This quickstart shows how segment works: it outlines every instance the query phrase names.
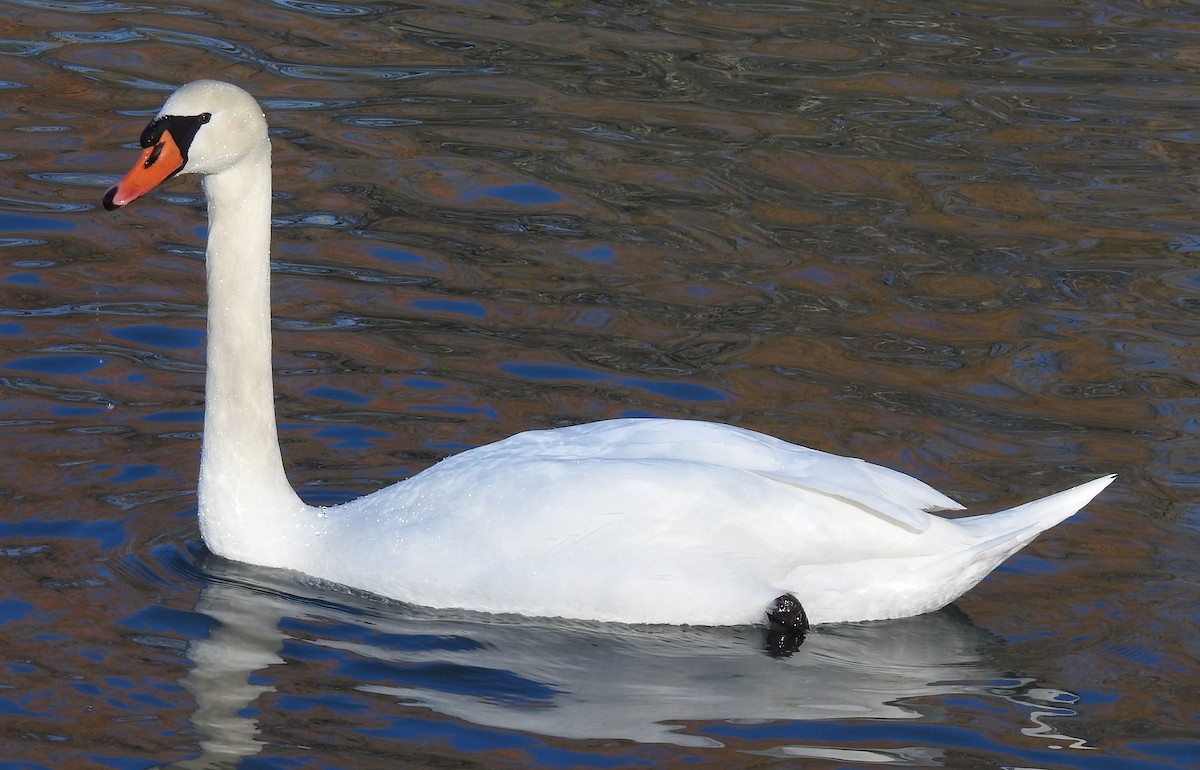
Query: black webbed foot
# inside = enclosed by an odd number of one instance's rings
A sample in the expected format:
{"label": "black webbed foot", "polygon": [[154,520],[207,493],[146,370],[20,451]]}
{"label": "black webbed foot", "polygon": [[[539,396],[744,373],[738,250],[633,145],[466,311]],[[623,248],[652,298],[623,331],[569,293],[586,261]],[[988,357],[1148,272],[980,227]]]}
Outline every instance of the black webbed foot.
{"label": "black webbed foot", "polygon": [[777,598],[767,611],[768,629],[764,649],[772,657],[787,657],[796,652],[802,644],[810,625],[802,605],[796,597],[791,594],[784,594]]}
{"label": "black webbed foot", "polygon": [[790,593],[779,596],[768,610],[767,615],[769,620],[797,633],[805,633],[809,627],[809,622],[800,601]]}

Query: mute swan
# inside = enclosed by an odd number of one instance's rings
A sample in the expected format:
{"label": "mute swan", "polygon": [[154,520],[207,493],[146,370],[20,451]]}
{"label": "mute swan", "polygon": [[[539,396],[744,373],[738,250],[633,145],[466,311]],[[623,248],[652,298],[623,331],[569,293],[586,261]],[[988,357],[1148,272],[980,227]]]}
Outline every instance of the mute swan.
{"label": "mute swan", "polygon": [[727,625],[758,622],[775,599],[795,601],[774,605],[777,616],[793,609],[814,624],[894,618],[934,611],[955,599],[1042,531],[1077,512],[1114,479],[1111,475],[999,513],[949,520],[926,512],[962,507],[917,479],[864,461],[828,454],[733,426],[677,419],[619,419],[518,435],[453,456],[403,482],[327,510],[300,501],[285,477],[274,418],[271,358],[269,276],[271,161],[266,122],[259,106],[244,90],[221,82],[199,80],[176,90],[141,135],[142,153],[130,172],[103,196],[107,210],[128,204],[175,174],[199,174],[208,202],[207,286],[208,314],[206,401],[198,490],[199,527],[209,550],[227,558],[297,572],[415,604],[491,612],[639,623]]}

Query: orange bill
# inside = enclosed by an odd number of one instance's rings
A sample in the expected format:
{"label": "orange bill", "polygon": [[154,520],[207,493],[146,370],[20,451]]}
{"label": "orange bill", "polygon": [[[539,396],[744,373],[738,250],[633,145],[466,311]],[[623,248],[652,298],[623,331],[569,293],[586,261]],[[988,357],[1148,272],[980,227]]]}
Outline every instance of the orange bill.
{"label": "orange bill", "polygon": [[134,201],[182,169],[186,161],[180,149],[169,130],[164,130],[156,144],[144,149],[138,161],[126,175],[106,192],[103,200],[105,208],[110,211]]}

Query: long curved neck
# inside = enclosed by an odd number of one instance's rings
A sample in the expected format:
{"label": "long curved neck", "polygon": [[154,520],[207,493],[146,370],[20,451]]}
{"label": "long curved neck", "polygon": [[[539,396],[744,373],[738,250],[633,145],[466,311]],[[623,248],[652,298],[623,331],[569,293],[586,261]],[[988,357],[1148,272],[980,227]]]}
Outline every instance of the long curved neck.
{"label": "long curved neck", "polygon": [[227,557],[263,563],[263,544],[271,542],[283,546],[301,503],[287,481],[278,444],[273,397],[270,296],[270,228],[271,178],[269,142],[264,136],[263,149],[225,171],[202,179],[208,201],[209,227],[207,255],[208,318],[206,403],[198,495],[201,532],[211,551]]}

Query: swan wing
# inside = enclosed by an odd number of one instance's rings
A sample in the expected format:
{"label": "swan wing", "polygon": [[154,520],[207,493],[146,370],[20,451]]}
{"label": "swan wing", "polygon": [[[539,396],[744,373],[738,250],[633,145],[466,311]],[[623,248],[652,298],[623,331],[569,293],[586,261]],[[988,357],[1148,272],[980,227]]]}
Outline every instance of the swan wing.
{"label": "swan wing", "polygon": [[693,420],[627,418],[543,431],[528,431],[484,448],[511,459],[618,460],[644,462],[669,461],[749,471],[776,482],[830,495],[852,504],[913,532],[924,532],[932,521],[927,511],[963,509],[960,504],[917,479],[865,461],[810,449],[756,432],[727,425]]}
{"label": "swan wing", "polygon": [[[963,537],[920,506],[951,507],[956,503],[907,477],[861,461],[802,448],[753,432],[707,422],[634,418],[524,433],[450,457],[407,481],[331,511],[325,521],[344,523],[319,552],[359,555],[308,572],[418,604],[638,622],[749,622],[787,586],[784,579],[799,564],[836,564],[903,555],[923,556],[962,546]],[[386,564],[387,570],[362,570],[361,563]]]}

